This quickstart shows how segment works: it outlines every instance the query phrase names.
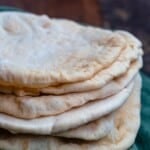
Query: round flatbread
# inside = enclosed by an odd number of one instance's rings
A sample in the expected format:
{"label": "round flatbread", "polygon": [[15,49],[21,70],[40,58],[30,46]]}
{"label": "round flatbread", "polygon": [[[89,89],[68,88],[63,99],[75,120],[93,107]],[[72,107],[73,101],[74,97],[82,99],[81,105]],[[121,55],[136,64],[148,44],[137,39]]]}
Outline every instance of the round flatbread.
{"label": "round flatbread", "polygon": [[[87,140],[97,140],[106,136],[113,130],[114,126],[114,115],[113,113],[102,117],[101,118],[94,121],[88,123],[79,127],[63,132],[57,133],[58,134],[53,134],[53,136],[60,137],[72,138],[76,139]],[[6,134],[7,136],[7,133],[10,133],[6,130],[0,129],[0,135]]]}
{"label": "round flatbread", "polygon": [[[0,39],[0,85],[12,85],[18,87],[44,87],[53,85],[57,85],[61,83],[67,83],[81,81],[86,80],[90,78],[99,71],[110,65],[119,55],[122,50],[126,48],[127,44],[126,40],[120,34],[107,30],[86,26],[80,25],[72,21],[67,20],[63,19],[52,19],[44,15],[41,16],[23,12],[2,12],[0,15],[0,32],[1,30]],[[140,47],[142,43],[138,42],[138,47]]]}
{"label": "round flatbread", "polygon": [[[27,96],[25,95],[33,96],[37,96],[47,94],[53,94],[58,95],[75,92],[82,92],[99,89],[100,88],[102,87],[114,78],[120,76],[126,72],[130,67],[131,62],[132,62],[138,59],[142,55],[142,51],[138,46],[136,39],[131,34],[129,37],[128,33],[125,32],[125,38],[128,43],[128,45],[121,53],[113,63],[108,67],[100,71],[91,78],[87,80],[80,82],[64,84],[56,86],[50,86],[43,88],[27,88],[23,87],[23,88],[11,86],[10,85],[6,86],[4,86],[0,85],[0,90],[2,93],[13,94],[17,95],[18,96]],[[119,33],[121,32],[122,34],[121,30]]]}

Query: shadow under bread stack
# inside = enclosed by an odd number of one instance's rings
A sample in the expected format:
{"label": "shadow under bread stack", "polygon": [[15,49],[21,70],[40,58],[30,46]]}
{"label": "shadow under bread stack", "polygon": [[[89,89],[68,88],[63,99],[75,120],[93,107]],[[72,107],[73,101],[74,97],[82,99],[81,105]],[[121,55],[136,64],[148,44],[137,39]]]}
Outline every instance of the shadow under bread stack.
{"label": "shadow under bread stack", "polygon": [[122,31],[112,31],[89,26],[83,26],[71,21],[63,19],[52,19],[44,15],[39,16],[30,13],[8,12],[2,12],[0,15],[0,105],[0,149],[9,150],[123,150],[127,149],[133,144],[140,125],[140,101],[141,79],[139,74],[139,70],[142,66],[142,55],[141,42],[128,32]]}

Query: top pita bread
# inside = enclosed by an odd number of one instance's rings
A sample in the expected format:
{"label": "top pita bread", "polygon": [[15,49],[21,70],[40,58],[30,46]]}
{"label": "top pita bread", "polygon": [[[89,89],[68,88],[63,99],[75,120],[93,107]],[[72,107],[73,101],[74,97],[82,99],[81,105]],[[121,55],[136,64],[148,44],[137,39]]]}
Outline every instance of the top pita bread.
{"label": "top pita bread", "polygon": [[[127,42],[125,38],[119,33],[101,29],[90,27],[85,27],[71,21],[58,19],[51,19],[46,16],[40,16],[32,14],[27,13],[9,12],[0,13],[0,44],[0,85],[11,85],[21,87],[45,87],[62,83],[67,83],[81,81],[86,80],[90,78],[96,73],[104,68],[109,66],[118,56],[122,50],[126,48]],[[139,48],[141,44],[138,40],[135,45]]]}
{"label": "top pita bread", "polygon": [[14,94],[18,96],[27,96],[25,95],[33,96],[37,96],[43,94],[53,94],[57,95],[75,92],[82,92],[99,89],[105,85],[114,78],[118,77],[124,74],[127,70],[127,69],[131,67],[131,63],[135,60],[139,61],[140,65],[141,63],[140,68],[142,65],[142,58],[141,60],[142,50],[140,49],[135,49],[135,50],[127,48],[121,53],[115,62],[108,67],[109,68],[104,69],[96,74],[95,76],[90,79],[80,82],[65,84],[64,84],[57,86],[51,86],[44,88],[22,88],[11,86],[4,86],[0,85],[0,92],[8,94]]}

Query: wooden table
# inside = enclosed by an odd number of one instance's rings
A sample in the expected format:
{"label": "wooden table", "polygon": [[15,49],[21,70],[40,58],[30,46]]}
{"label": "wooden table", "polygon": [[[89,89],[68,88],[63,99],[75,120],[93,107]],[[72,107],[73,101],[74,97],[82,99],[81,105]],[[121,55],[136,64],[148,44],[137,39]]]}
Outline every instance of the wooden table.
{"label": "wooden table", "polygon": [[150,37],[149,39],[150,31],[150,18],[150,1],[142,0],[133,0],[135,1],[127,0],[92,0],[0,0],[0,5],[3,5],[12,6],[24,9],[24,10],[40,14],[47,14],[52,17],[61,17],[75,20],[76,21],[97,26],[114,29],[124,29],[130,31],[142,40],[144,44],[145,55],[144,56],[144,66],[142,70],[147,74],[150,75]]}
{"label": "wooden table", "polygon": [[102,24],[102,20],[98,1],[94,0],[0,0],[0,5],[6,5],[18,7],[28,11],[40,14],[47,14],[52,17],[63,17],[75,20],[81,22],[83,22],[95,25],[100,25]]}

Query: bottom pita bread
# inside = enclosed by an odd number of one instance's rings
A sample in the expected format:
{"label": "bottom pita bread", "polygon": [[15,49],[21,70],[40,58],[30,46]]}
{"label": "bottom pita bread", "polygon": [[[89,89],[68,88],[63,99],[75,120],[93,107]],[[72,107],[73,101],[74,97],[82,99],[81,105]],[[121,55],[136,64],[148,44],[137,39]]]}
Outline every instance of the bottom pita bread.
{"label": "bottom pita bread", "polygon": [[19,135],[15,135],[3,133],[0,134],[0,148],[6,150],[59,150],[125,150],[129,148],[133,143],[140,125],[140,96],[141,82],[140,78],[138,78],[134,87],[134,89],[132,93],[125,104],[119,109],[115,112],[115,127],[110,133],[110,134],[103,138],[99,140],[95,141],[87,141],[71,139],[53,137],[51,136],[47,136]]}

